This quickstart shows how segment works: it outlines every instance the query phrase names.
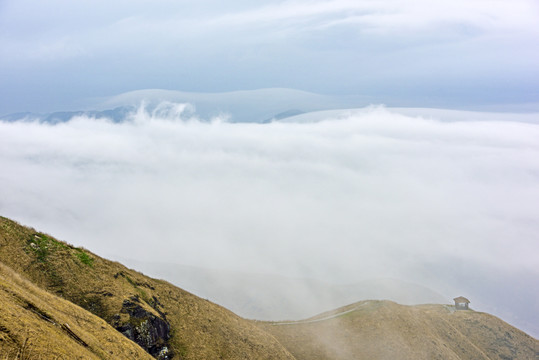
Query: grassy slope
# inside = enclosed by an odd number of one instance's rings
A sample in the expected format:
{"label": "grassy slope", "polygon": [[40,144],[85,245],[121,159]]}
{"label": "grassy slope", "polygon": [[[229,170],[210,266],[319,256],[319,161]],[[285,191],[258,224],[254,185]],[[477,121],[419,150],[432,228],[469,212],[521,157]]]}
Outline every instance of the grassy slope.
{"label": "grassy slope", "polygon": [[199,298],[164,281],[149,278],[118,263],[103,259],[83,249],[73,247],[32,229],[18,224],[8,219],[0,217],[0,261],[27,278],[38,286],[77,304],[111,323],[116,319],[127,316],[121,313],[123,301],[136,296],[145,310],[159,316],[165,313],[171,328],[171,338],[168,344],[175,354],[175,358],[188,359],[294,359],[291,355],[270,335],[248,321],[217,305]]}
{"label": "grassy slope", "polygon": [[[0,264],[0,359],[136,359],[154,359],[137,345],[126,338],[100,318],[66,300],[62,299],[39,288],[4,265]],[[70,335],[70,329],[75,336]]]}
{"label": "grassy slope", "polygon": [[[539,342],[516,328],[489,314],[471,311],[456,311],[450,306],[430,305],[406,306],[387,301],[363,301],[335,311],[323,314],[311,319],[320,321],[306,321],[283,324],[264,322],[258,322],[259,326],[274,335],[298,360],[345,359],[442,359],[446,360],[469,359],[539,359]],[[354,310],[334,318],[328,317],[348,310]]]}

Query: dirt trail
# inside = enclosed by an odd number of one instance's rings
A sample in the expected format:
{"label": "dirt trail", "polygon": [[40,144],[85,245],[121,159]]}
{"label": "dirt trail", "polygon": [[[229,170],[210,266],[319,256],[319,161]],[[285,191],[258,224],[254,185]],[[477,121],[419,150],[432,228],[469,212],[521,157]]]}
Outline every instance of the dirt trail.
{"label": "dirt trail", "polygon": [[302,320],[290,322],[281,322],[273,323],[270,325],[274,326],[291,325],[295,325],[313,323],[324,321],[338,317],[355,311],[359,309],[361,307],[368,304],[370,302],[363,302],[363,303],[359,305],[352,309],[335,314],[325,317],[317,319],[307,320]]}

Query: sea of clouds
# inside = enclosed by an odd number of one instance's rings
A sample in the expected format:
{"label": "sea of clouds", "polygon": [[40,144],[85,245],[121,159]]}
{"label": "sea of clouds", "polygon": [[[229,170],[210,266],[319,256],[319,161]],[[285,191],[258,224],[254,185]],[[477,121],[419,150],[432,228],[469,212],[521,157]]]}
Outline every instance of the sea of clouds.
{"label": "sea of clouds", "polygon": [[[435,112],[436,116],[417,116],[378,106],[356,109],[307,114],[265,124],[227,122],[226,117],[199,119],[192,105],[167,102],[151,109],[142,105],[121,123],[81,116],[53,125],[35,121],[0,123],[0,214],[111,258],[129,258],[145,261],[161,261],[210,268],[317,278],[340,284],[378,276],[404,278],[419,282],[429,278],[424,263],[446,277],[457,269],[492,269],[505,274],[526,274],[528,279],[537,279],[539,243],[539,123],[520,122],[517,114],[510,122],[478,113],[479,121],[471,118],[442,122],[444,111]],[[443,281],[436,290],[445,291]]]}

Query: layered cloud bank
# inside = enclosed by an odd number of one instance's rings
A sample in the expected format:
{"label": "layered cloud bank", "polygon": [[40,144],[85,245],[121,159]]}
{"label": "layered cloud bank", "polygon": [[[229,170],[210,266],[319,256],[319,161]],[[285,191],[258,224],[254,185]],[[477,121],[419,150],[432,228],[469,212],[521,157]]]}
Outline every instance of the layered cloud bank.
{"label": "layered cloud bank", "polygon": [[[539,191],[539,127],[530,114],[507,121],[490,114],[476,114],[481,121],[464,120],[452,113],[434,110],[428,118],[380,107],[306,114],[266,124],[229,123],[219,118],[201,121],[187,104],[165,103],[151,113],[142,107],[120,124],[81,116],[56,125],[33,122],[0,123],[0,213],[105,255],[216,268],[318,278],[333,282],[351,282],[370,277],[386,276],[433,281],[434,270],[441,278],[471,272],[466,289],[479,282],[492,268],[499,275],[525,274],[528,280],[537,278]],[[438,291],[447,291],[441,281]]]}
{"label": "layered cloud bank", "polygon": [[[304,268],[312,274],[358,271],[393,273],[409,260],[453,255],[503,267],[518,267],[534,269],[537,227],[533,218],[539,211],[539,125],[516,122],[447,122],[403,115],[378,107],[330,113],[333,117],[311,122],[276,122],[268,124],[231,124],[217,119],[202,123],[181,104],[165,104],[151,113],[142,108],[121,125],[82,117],[54,126],[35,123],[0,123],[2,212],[30,223],[44,225],[67,238],[111,254],[120,253],[144,258],[267,271],[277,269],[294,272]],[[151,241],[164,245],[148,253],[143,249]]]}

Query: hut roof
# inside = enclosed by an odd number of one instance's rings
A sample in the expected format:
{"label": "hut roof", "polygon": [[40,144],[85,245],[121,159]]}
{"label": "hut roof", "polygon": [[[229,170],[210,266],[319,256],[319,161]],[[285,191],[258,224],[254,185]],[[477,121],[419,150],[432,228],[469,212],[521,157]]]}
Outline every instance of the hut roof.
{"label": "hut roof", "polygon": [[460,296],[453,299],[456,303],[470,303],[470,301],[466,298],[462,296]]}

